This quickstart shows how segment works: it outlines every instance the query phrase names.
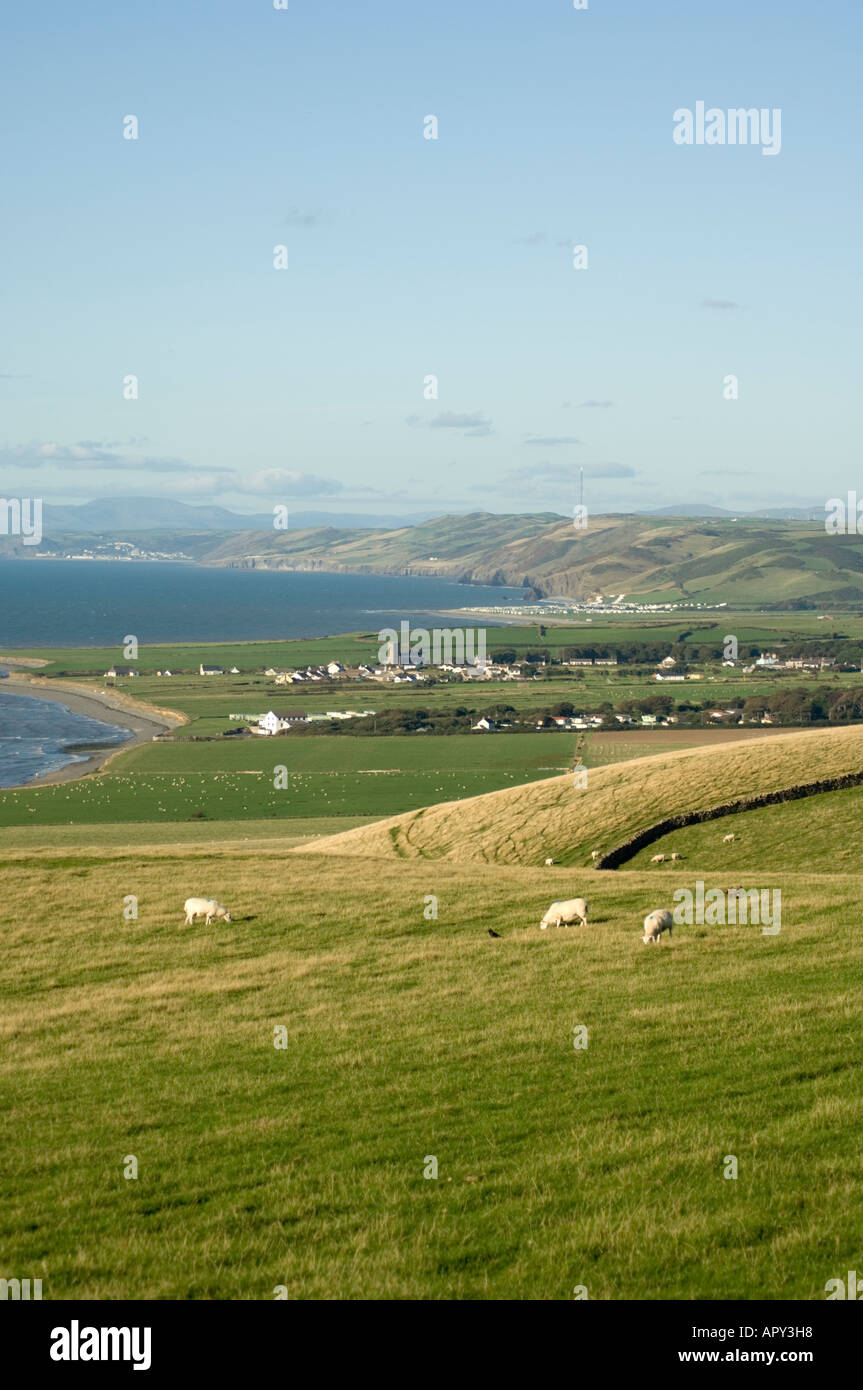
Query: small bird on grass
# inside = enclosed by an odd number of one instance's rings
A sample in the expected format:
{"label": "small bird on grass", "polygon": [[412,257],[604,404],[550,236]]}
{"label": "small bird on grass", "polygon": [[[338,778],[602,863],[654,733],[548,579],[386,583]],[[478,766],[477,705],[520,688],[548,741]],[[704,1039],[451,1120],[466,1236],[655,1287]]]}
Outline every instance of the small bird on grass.
{"label": "small bird on grass", "polygon": [[488,933],[490,937],[500,939],[500,934],[491,929],[488,929]]}

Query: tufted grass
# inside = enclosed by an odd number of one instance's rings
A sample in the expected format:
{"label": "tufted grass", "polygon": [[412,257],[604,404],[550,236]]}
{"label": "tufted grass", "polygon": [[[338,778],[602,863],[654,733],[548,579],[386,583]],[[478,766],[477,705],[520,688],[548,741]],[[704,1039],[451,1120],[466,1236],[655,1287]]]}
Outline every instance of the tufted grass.
{"label": "tufted grass", "polygon": [[[607,873],[396,859],[374,861],[219,843],[102,849],[34,844],[8,852],[1,870],[5,941],[0,968],[0,1094],[0,1256],[4,1276],[42,1277],[45,1298],[268,1298],[283,1284],[291,1298],[566,1299],[583,1283],[592,1298],[823,1298],[825,1281],[858,1264],[863,1228],[860,1013],[863,989],[862,883],[856,875],[773,874],[783,891],[783,932],[769,939],[751,927],[677,929],[673,943],[642,947],[639,922],[686,874]],[[551,899],[584,891],[591,903],[591,926],[540,933],[536,924]],[[182,928],[182,899],[197,892],[215,895],[235,913],[232,925]],[[123,920],[125,895],[139,897],[139,919]],[[723,1178],[725,1155],[737,1156],[739,1177]],[[438,897],[438,920],[424,919],[426,895]],[[127,1155],[138,1158],[138,1180],[123,1179]],[[588,1028],[587,1050],[575,1050],[573,1028]],[[285,1025],[287,1048],[273,1047],[275,1026]],[[431,1155],[438,1160],[438,1179],[422,1176]]]}

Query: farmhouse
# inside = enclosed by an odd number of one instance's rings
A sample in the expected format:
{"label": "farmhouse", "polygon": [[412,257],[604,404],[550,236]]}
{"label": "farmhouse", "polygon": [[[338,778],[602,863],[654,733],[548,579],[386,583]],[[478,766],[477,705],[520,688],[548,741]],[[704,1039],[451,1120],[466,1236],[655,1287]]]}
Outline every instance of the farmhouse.
{"label": "farmhouse", "polygon": [[497,726],[494,720],[487,717],[483,717],[472,727],[472,731],[477,731],[492,732],[496,731]]}
{"label": "farmhouse", "polygon": [[220,667],[201,664],[199,668],[199,674],[202,676],[220,676],[225,674],[224,669]]}
{"label": "farmhouse", "polygon": [[129,666],[118,666],[114,665],[105,674],[106,677],[136,677],[140,674],[138,670]]}
{"label": "farmhouse", "polygon": [[304,713],[297,711],[279,711],[269,710],[259,721],[259,727],[264,734],[275,735],[301,723],[307,722],[307,717]]}

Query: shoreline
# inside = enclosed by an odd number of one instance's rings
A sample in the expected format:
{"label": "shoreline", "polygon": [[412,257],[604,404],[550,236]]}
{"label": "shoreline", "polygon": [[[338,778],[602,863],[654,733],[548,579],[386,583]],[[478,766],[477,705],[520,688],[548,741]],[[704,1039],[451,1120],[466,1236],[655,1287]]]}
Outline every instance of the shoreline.
{"label": "shoreline", "polygon": [[52,703],[64,704],[73,714],[82,715],[130,732],[132,736],[119,745],[96,747],[89,751],[87,745],[67,745],[63,752],[85,751],[87,756],[79,761],[71,762],[63,767],[2,789],[6,791],[29,789],[77,780],[101,770],[116,756],[188,722],[186,716],[139,702],[124,693],[54,680],[32,679],[25,674],[12,671],[0,690]]}

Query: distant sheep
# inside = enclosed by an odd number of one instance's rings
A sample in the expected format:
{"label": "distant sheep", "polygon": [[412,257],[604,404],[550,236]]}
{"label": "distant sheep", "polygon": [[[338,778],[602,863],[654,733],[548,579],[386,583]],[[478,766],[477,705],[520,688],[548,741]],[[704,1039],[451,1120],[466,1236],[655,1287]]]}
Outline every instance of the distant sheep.
{"label": "distant sheep", "polygon": [[595,850],[591,852],[591,860],[596,861],[600,856],[600,851]]}
{"label": "distant sheep", "polygon": [[651,864],[655,864],[664,863],[666,858],[665,854],[657,854],[652,857],[650,861]]}
{"label": "distant sheep", "polygon": [[735,841],[737,837],[735,833],[731,832],[723,836],[723,843],[727,843]]}
{"label": "distant sheep", "polygon": [[230,923],[232,919],[230,913],[220,904],[216,900],[201,898],[188,898],[184,904],[185,916],[184,925],[192,925],[197,917],[203,916],[205,920],[205,925],[209,926],[215,918]]}
{"label": "distant sheep", "polygon": [[545,858],[545,867],[553,866],[555,862],[553,858]]}
{"label": "distant sheep", "polygon": [[682,861],[682,855],[676,852],[672,852],[669,858],[673,861]]}
{"label": "distant sheep", "polygon": [[587,923],[588,909],[588,904],[584,899],[576,898],[575,899],[552,903],[539,925],[543,930],[550,926],[560,927],[577,922],[583,925]]}
{"label": "distant sheep", "polygon": [[667,930],[670,939],[672,935],[673,917],[671,912],[665,909],[658,909],[650,913],[644,920],[644,934],[642,938],[644,944],[658,944],[662,932]]}

